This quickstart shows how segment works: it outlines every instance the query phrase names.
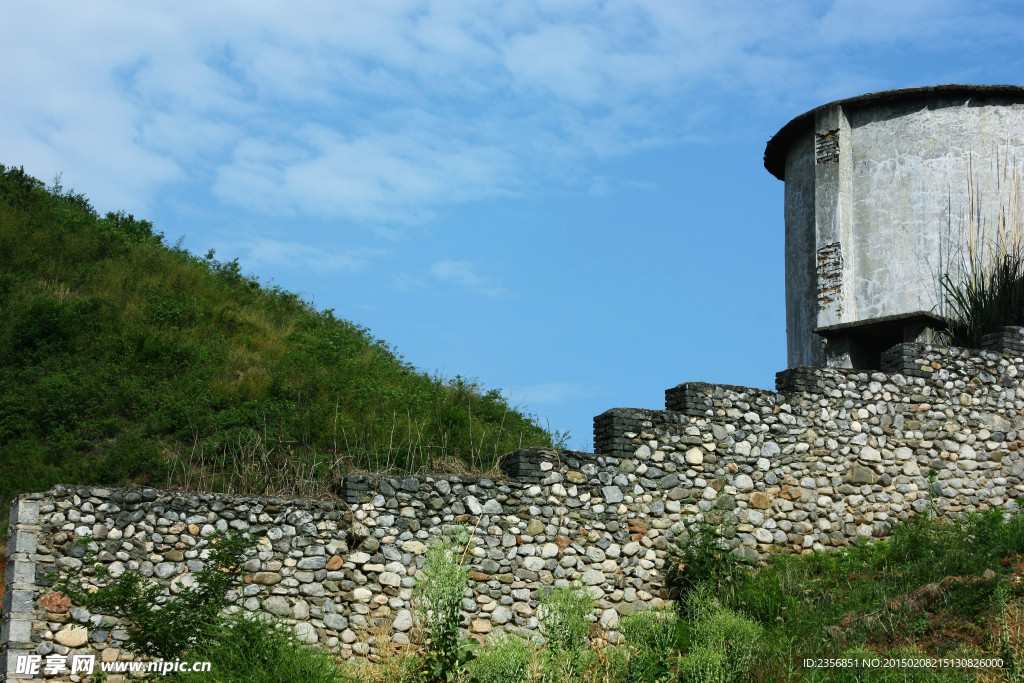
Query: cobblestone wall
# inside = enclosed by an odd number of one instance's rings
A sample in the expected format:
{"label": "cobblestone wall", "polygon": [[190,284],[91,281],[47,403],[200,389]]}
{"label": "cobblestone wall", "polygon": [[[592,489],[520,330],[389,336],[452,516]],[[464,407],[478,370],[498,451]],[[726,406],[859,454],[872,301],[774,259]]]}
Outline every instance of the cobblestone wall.
{"label": "cobblestone wall", "polygon": [[93,549],[115,574],[132,569],[177,591],[202,564],[208,535],[233,528],[252,533],[259,542],[245,563],[246,583],[232,596],[235,609],[270,613],[290,624],[300,639],[329,648],[345,658],[376,655],[367,628],[389,622],[394,641],[407,642],[412,627],[411,592],[426,548],[448,525],[463,524],[477,539],[470,560],[470,586],[463,603],[465,632],[482,636],[499,628],[535,636],[540,588],[580,581],[597,598],[596,630],[614,640],[620,616],[664,603],[668,544],[686,534],[686,524],[716,509],[730,512],[738,523],[728,542],[752,560],[769,553],[833,549],[859,537],[885,537],[894,523],[928,506],[929,469],[937,471],[930,498],[946,517],[997,506],[1016,512],[1016,497],[1024,494],[1024,394],[1019,330],[1001,331],[1008,343],[985,352],[903,344],[885,354],[886,372],[800,367],[779,373],[777,391],[689,382],[666,391],[667,410],[613,409],[595,418],[595,453],[529,449],[505,456],[500,477],[347,477],[339,501],[314,501],[63,486],[18,498],[12,510],[0,648],[0,671],[11,671],[17,653],[94,653],[101,659],[126,659],[124,623],[62,603],[52,595],[52,573],[59,568],[79,572],[83,551],[71,541],[75,536],[92,535]]}
{"label": "cobblestone wall", "polygon": [[938,475],[930,493],[940,513],[950,517],[999,505],[1016,512],[1016,497],[1023,495],[1024,390],[1021,386],[1024,358],[987,351],[971,351],[904,343],[886,354],[886,373],[827,368],[795,368],[778,374],[779,392],[704,383],[683,384],[666,391],[667,410],[614,409],[595,418],[595,442],[599,450],[620,460],[620,470],[630,473],[632,492],[650,494],[656,501],[640,513],[657,517],[670,501],[680,501],[684,516],[702,514],[715,507],[734,511],[740,526],[732,545],[750,557],[781,550],[799,551],[828,549],[844,545],[855,538],[887,536],[894,522],[928,507],[929,469]]}
{"label": "cobblestone wall", "polygon": [[171,594],[202,566],[207,536],[230,528],[252,533],[259,542],[245,562],[245,585],[231,596],[235,609],[267,612],[292,624],[298,638],[330,648],[344,658],[374,655],[370,631],[375,625],[390,623],[393,641],[405,643],[412,628],[411,593],[428,544],[448,525],[462,524],[476,536],[470,559],[470,586],[463,601],[465,630],[480,636],[501,628],[529,636],[537,634],[538,589],[579,580],[600,600],[599,624],[613,635],[620,616],[636,609],[662,604],[667,520],[645,518],[638,508],[644,497],[622,494],[627,481],[615,459],[584,453],[530,449],[506,457],[503,477],[348,477],[340,501],[309,501],[62,486],[46,493],[23,495],[12,508],[12,536],[3,632],[7,671],[18,654],[96,654],[100,660],[126,659],[124,623],[54,600],[51,586],[56,570],[81,571],[85,549],[71,540],[91,534],[91,548],[115,575],[131,570],[167,585]]}

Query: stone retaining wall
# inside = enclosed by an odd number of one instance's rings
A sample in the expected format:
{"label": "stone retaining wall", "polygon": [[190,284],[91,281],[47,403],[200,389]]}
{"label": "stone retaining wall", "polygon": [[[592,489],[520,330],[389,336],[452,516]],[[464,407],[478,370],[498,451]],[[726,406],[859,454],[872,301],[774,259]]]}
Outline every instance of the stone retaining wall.
{"label": "stone retaining wall", "polygon": [[125,623],[48,599],[56,570],[80,571],[85,551],[71,539],[91,534],[92,549],[114,574],[132,570],[167,585],[171,593],[201,567],[208,535],[233,528],[253,534],[259,542],[245,562],[246,584],[231,597],[238,610],[267,612],[292,624],[298,638],[327,647],[345,658],[375,655],[370,629],[389,622],[395,642],[406,643],[412,625],[411,590],[428,544],[447,526],[463,524],[476,538],[469,559],[471,582],[463,602],[466,633],[481,635],[503,628],[528,636],[537,634],[539,588],[579,580],[600,600],[599,625],[613,633],[620,615],[663,603],[667,519],[646,519],[639,507],[645,498],[621,492],[628,483],[614,459],[583,453],[534,449],[518,452],[504,462],[511,474],[493,478],[452,476],[387,478],[354,475],[346,479],[340,501],[306,501],[158,491],[59,486],[47,493],[22,495],[12,508],[8,582],[10,604],[5,602],[3,639],[7,671],[12,671],[17,654],[90,653],[109,659],[124,658]]}
{"label": "stone retaining wall", "polygon": [[904,344],[886,354],[887,372],[798,367],[778,374],[779,392],[692,382],[666,391],[667,410],[613,409],[595,418],[595,453],[530,449],[505,456],[500,477],[347,477],[337,501],[316,501],[65,486],[19,497],[12,509],[0,652],[0,671],[13,671],[15,655],[87,652],[106,659],[125,658],[123,624],[47,598],[56,568],[80,571],[82,553],[71,538],[90,534],[100,558],[115,573],[133,569],[176,590],[202,563],[208,534],[233,528],[252,533],[259,542],[245,563],[246,583],[233,597],[236,609],[273,614],[290,624],[299,638],[328,648],[346,658],[376,655],[368,628],[389,623],[394,641],[405,642],[412,627],[411,592],[426,549],[445,527],[459,523],[473,532],[469,587],[463,603],[465,632],[481,636],[500,629],[536,636],[539,591],[544,586],[583,582],[597,599],[595,630],[614,640],[619,617],[666,601],[664,580],[669,543],[686,536],[686,524],[716,509],[732,514],[737,524],[727,535],[736,552],[755,560],[769,553],[835,549],[859,537],[885,537],[894,522],[932,505],[948,517],[998,506],[1015,512],[1017,496],[1024,495],[1024,390],[1021,386],[1024,358],[996,353]]}
{"label": "stone retaining wall", "polygon": [[1024,461],[1019,454],[1024,445],[1024,390],[1021,386],[1024,357],[915,344],[900,344],[886,355],[901,372],[875,372],[833,368],[794,368],[778,374],[780,392],[705,383],[682,384],[665,392],[669,410],[614,409],[595,418],[595,442],[599,450],[620,460],[620,470],[636,477],[631,493],[651,495],[656,501],[644,515],[659,515],[658,501],[680,501],[685,515],[701,514],[716,507],[734,511],[740,526],[732,545],[749,556],[779,551],[821,550],[842,546],[858,537],[887,536],[894,522],[928,507],[929,469],[937,474],[931,493],[939,513],[951,517],[1000,505],[1015,512],[1017,496],[1024,495]]}

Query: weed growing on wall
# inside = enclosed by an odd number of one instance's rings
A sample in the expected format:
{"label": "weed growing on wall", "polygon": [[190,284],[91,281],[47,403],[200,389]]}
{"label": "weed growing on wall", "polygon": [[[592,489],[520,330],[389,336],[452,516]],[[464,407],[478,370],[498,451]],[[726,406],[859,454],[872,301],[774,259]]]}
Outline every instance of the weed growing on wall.
{"label": "weed growing on wall", "polygon": [[1004,165],[999,182],[999,207],[989,206],[982,200],[985,194],[974,178],[973,166],[968,175],[966,215],[961,215],[961,233],[966,232],[966,249],[944,256],[947,270],[941,274],[942,305],[952,343],[969,348],[980,349],[982,337],[1003,327],[1024,325],[1024,230],[1017,162]]}
{"label": "weed growing on wall", "polygon": [[571,681],[590,665],[593,652],[587,649],[590,637],[594,599],[587,589],[578,585],[542,591],[540,602],[542,630],[547,640],[546,653],[550,670],[561,680]]}
{"label": "weed growing on wall", "polygon": [[[229,605],[228,592],[241,583],[243,556],[252,545],[251,539],[236,532],[228,536],[214,535],[208,538],[209,557],[200,571],[179,575],[170,588],[148,580],[135,571],[127,571],[116,577],[89,552],[83,560],[83,575],[96,575],[98,588],[92,592],[81,585],[80,580],[64,574],[56,587],[75,602],[96,613],[126,618],[133,624],[127,631],[130,649],[138,654],[171,660],[222,635],[225,622],[224,612]],[[75,541],[88,546],[92,540],[86,537]]]}
{"label": "weed growing on wall", "polygon": [[471,637],[460,641],[461,603],[468,585],[468,575],[464,565],[465,555],[468,548],[469,536],[465,529],[457,526],[451,529],[427,549],[423,566],[417,573],[417,580],[414,592],[414,603],[427,632],[424,653],[425,677],[432,681],[453,681],[471,659],[479,643]]}
{"label": "weed growing on wall", "polygon": [[734,588],[736,584],[732,583],[742,572],[747,563],[733,552],[726,538],[736,525],[735,519],[729,513],[720,511],[709,511],[706,516],[691,523],[688,527],[686,542],[673,548],[671,553],[668,578],[674,594],[685,606],[687,596],[698,587],[709,582],[721,587]]}
{"label": "weed growing on wall", "polygon": [[953,343],[969,348],[980,348],[984,336],[1006,326],[1017,326],[1024,323],[1024,252],[1019,247],[1010,253],[999,256],[991,263],[982,263],[972,258],[969,263],[971,273],[962,280],[955,280],[947,276],[942,283],[949,313],[948,322],[949,330]]}
{"label": "weed growing on wall", "polygon": [[536,655],[535,647],[517,635],[506,633],[498,633],[489,637],[485,647],[480,650],[474,660],[470,662],[467,668],[467,676],[476,683],[519,683],[526,680],[530,674],[532,663]]}

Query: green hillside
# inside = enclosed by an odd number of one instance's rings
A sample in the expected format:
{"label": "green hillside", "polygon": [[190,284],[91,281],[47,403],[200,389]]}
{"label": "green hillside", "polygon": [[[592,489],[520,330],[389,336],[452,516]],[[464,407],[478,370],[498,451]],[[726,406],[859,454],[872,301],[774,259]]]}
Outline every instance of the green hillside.
{"label": "green hillside", "polygon": [[551,445],[553,436],[493,391],[460,377],[449,379],[420,372],[362,327],[317,310],[296,295],[242,274],[237,261],[222,263],[166,244],[150,223],[119,212],[100,217],[84,196],[44,185],[20,170],[0,166],[0,427],[0,505],[17,492],[43,490],[57,482],[138,483],[266,492],[320,493],[344,469],[457,467],[460,462],[488,468],[497,456],[521,446]]}

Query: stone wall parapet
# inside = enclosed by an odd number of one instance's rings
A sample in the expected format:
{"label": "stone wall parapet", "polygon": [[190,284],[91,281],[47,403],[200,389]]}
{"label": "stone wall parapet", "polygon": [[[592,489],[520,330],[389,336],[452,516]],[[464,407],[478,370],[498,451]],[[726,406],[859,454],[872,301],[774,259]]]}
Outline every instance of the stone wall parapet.
{"label": "stone wall parapet", "polygon": [[1019,356],[1024,356],[1024,327],[1016,326],[1002,328],[981,338],[981,346],[982,350],[1008,355]]}
{"label": "stone wall parapet", "polygon": [[[792,368],[778,374],[779,391],[691,382],[666,391],[666,411],[621,409],[595,417],[595,443],[599,452],[616,454],[623,466],[639,473],[643,464],[670,462],[676,466],[670,474],[660,463],[644,473],[638,485],[657,499],[682,501],[687,516],[702,515],[715,508],[733,511],[740,523],[734,549],[752,557],[772,552],[838,548],[859,537],[886,536],[895,522],[927,508],[930,499],[941,513],[951,518],[997,506],[1015,512],[1017,496],[1024,495],[1024,463],[1019,454],[1024,447],[1024,392],[1019,379],[1024,369],[1022,356],[921,344],[900,344],[889,352],[888,372],[833,368]],[[929,471],[935,472],[935,485],[929,484]]]}

